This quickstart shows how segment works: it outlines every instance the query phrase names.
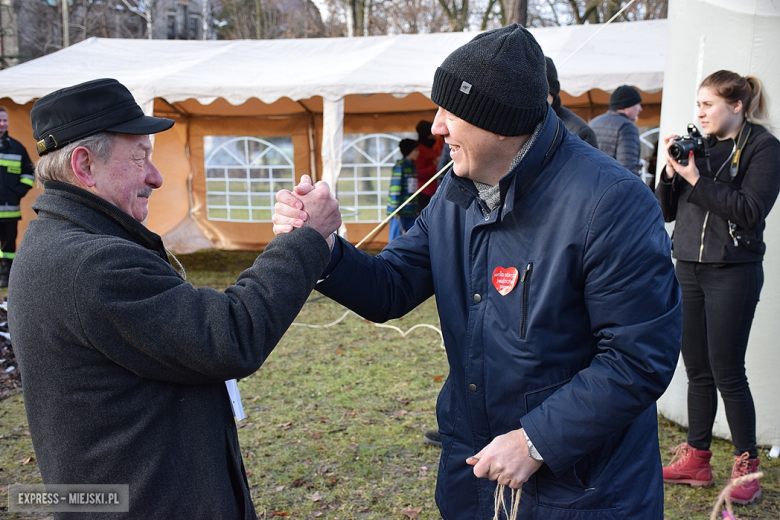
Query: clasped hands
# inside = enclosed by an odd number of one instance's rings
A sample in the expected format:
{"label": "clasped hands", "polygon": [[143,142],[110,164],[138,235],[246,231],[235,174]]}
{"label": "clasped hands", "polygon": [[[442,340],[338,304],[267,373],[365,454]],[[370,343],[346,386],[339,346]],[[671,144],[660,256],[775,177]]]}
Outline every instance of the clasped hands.
{"label": "clasped hands", "polygon": [[332,235],[341,225],[341,215],[338,202],[331,192],[327,183],[322,180],[313,185],[311,179],[308,175],[303,175],[299,184],[293,188],[293,192],[286,190],[280,190],[276,195],[275,213],[272,217],[273,231],[275,235],[291,232],[294,228],[311,227],[320,233],[332,247],[333,239]]}

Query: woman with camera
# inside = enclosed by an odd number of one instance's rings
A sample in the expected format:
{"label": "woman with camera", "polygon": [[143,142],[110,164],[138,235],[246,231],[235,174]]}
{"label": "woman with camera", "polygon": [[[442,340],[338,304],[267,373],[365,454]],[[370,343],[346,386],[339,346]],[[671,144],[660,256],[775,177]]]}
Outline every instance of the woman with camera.
{"label": "woman with camera", "polygon": [[[780,142],[767,131],[767,100],[758,78],[721,70],[703,80],[698,92],[698,118],[706,138],[670,136],[664,139],[667,152],[666,165],[655,192],[667,222],[675,221],[673,252],[683,295],[682,353],[688,378],[687,402],[689,427],[687,442],[677,447],[670,465],[663,468],[664,481],[706,487],[714,482],[710,464],[712,431],[717,409],[717,390],[721,393],[735,450],[732,479],[757,471],[759,463],[756,441],[755,410],[745,371],[745,356],[750,329],[764,279],[762,264],[765,247],[762,237],[766,218],[780,192]],[[731,500],[740,503],[750,503],[762,494],[757,479],[731,489]]]}

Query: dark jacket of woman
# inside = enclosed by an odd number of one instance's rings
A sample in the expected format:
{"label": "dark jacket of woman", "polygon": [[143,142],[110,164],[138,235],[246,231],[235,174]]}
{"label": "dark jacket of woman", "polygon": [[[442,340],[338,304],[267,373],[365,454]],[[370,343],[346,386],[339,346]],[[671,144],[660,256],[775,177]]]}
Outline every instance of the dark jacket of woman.
{"label": "dark jacket of woman", "polygon": [[731,180],[729,171],[730,163],[723,165],[734,145],[734,139],[719,141],[712,135],[707,141],[711,151],[710,170],[704,157],[695,159],[701,178],[693,187],[677,173],[670,181],[663,174],[655,191],[666,222],[676,221],[673,237],[673,255],[677,260],[707,263],[736,263],[762,261],[766,246],[763,239],[765,220],[780,191],[780,142],[760,125],[752,125],[752,130],[740,155],[737,173]]}

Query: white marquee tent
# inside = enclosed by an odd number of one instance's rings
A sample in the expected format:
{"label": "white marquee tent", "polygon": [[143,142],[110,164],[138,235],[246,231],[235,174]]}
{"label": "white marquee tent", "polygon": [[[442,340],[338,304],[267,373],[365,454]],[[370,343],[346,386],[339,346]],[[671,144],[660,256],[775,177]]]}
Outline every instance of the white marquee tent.
{"label": "white marquee tent", "polygon": [[[148,113],[174,118],[178,122],[172,131],[156,136],[155,161],[161,166],[166,182],[152,199],[148,226],[163,236],[169,246],[179,251],[203,247],[258,248],[272,238],[269,224],[240,224],[209,221],[204,210],[203,136],[213,134],[236,135],[292,135],[295,149],[295,177],[308,173],[333,182],[341,170],[342,132],[409,132],[421,118],[432,120],[436,106],[428,99],[435,69],[451,51],[473,38],[476,33],[441,33],[353,38],[244,41],[187,41],[91,39],[55,53],[0,72],[0,103],[11,106],[11,133],[34,151],[28,115],[32,101],[54,90],[95,78],[112,77],[125,84]],[[649,124],[657,124],[662,85],[666,20],[593,26],[574,26],[531,30],[547,55],[555,60],[561,81],[563,103],[589,118],[592,110],[605,111],[609,92],[621,84],[631,84],[642,90],[650,109],[643,114]],[[374,224],[354,224],[350,237],[362,237]],[[22,226],[34,214],[26,207]],[[28,205],[35,195],[25,198]]]}

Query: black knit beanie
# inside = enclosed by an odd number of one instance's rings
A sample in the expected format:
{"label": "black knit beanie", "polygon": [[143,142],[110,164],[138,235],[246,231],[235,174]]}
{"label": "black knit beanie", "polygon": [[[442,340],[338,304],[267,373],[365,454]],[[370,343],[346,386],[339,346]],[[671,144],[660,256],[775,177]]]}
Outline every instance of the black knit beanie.
{"label": "black knit beanie", "polygon": [[630,86],[624,85],[617,88],[610,97],[609,106],[609,110],[618,110],[630,107],[642,102],[641,96],[637,90]]}
{"label": "black knit beanie", "polygon": [[544,119],[548,107],[547,100],[548,88],[545,69],[545,58],[537,42],[529,32],[517,23],[509,26],[482,33],[450,54],[435,73],[431,96],[433,102],[467,122],[485,130],[504,136],[513,136],[531,134],[538,123]]}
{"label": "black knit beanie", "polygon": [[399,144],[399,148],[403,157],[407,157],[414,149],[418,147],[418,142],[411,139],[402,139]]}
{"label": "black knit beanie", "polygon": [[557,70],[552,59],[549,57],[545,57],[546,67],[546,74],[547,80],[549,87],[549,93],[555,98],[559,97],[560,87],[560,83],[558,77]]}

